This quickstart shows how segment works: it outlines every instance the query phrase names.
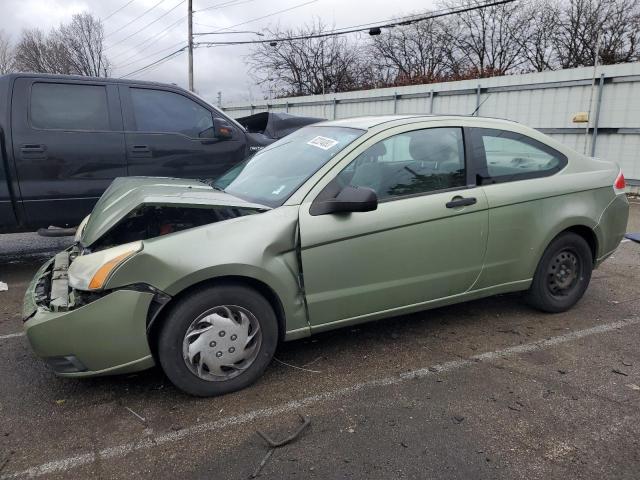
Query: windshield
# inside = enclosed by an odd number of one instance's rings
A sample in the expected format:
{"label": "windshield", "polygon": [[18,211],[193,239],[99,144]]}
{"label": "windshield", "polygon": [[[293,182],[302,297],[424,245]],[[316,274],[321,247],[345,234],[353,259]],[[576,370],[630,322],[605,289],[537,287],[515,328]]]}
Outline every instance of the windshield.
{"label": "windshield", "polygon": [[366,131],[343,127],[332,127],[312,126],[300,129],[265,148],[249,159],[229,171],[218,179],[213,186],[218,189],[224,189],[225,192],[248,201],[274,207],[280,206],[309,178],[339,152]]}

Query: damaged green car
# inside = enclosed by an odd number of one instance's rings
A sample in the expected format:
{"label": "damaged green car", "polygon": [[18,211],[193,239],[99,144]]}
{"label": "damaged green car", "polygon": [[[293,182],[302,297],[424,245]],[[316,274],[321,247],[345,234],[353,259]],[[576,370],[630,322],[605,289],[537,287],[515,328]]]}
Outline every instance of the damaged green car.
{"label": "damaged green car", "polygon": [[196,396],[217,395],[243,388],[258,379],[271,360],[279,342],[301,338],[325,330],[507,292],[524,291],[531,304],[546,312],[561,312],[571,307],[584,295],[593,269],[616,249],[625,232],[628,212],[623,175],[614,163],[583,156],[536,131],[509,121],[458,116],[393,116],[332,121],[305,127],[267,147],[214,182],[161,178],[117,178],[78,229],[75,243],[42,266],[29,286],[24,301],[25,330],[33,349],[59,376],[78,377],[133,372],[158,364],[177,387]]}

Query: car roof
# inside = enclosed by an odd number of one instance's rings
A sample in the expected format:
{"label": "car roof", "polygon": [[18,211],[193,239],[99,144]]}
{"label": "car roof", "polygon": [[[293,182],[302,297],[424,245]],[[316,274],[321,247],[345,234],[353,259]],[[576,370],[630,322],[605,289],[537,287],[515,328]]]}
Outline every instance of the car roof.
{"label": "car roof", "polygon": [[8,79],[15,78],[33,78],[53,80],[70,80],[89,83],[96,82],[118,84],[137,84],[141,85],[171,87],[181,89],[178,85],[165,83],[139,80],[107,77],[97,77],[73,75],[55,74],[24,72],[25,73],[20,72],[16,73],[11,73],[0,77]]}
{"label": "car roof", "polygon": [[336,126],[368,130],[386,123],[392,123],[396,125],[428,120],[435,121],[457,119],[463,119],[467,122],[477,123],[484,123],[488,120],[495,122],[513,125],[518,123],[510,120],[488,117],[483,117],[468,115],[460,115],[448,114],[444,115],[432,114],[416,114],[412,115],[391,115],[369,116],[356,117],[337,120],[329,120],[317,125],[326,126]]}

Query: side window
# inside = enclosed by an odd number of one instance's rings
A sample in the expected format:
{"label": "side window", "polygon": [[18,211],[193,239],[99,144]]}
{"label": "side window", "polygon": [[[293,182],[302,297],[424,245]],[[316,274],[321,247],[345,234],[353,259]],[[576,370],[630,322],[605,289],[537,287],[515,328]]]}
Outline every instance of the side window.
{"label": "side window", "polygon": [[179,133],[194,138],[213,138],[213,126],[212,113],[208,110],[185,96],[176,93],[160,90],[136,88],[130,88],[131,96],[136,124],[136,131],[143,132]]}
{"label": "side window", "polygon": [[398,134],[373,145],[360,155],[338,175],[337,181],[342,185],[365,186],[375,190],[380,200],[396,197],[426,193],[439,190],[462,187],[466,184],[462,128],[432,128]]}
{"label": "side window", "polygon": [[548,146],[522,134],[494,129],[474,129],[473,137],[477,152],[479,145],[483,151],[486,159],[486,166],[481,164],[480,173],[484,181],[500,182],[548,176],[558,171],[566,165],[566,157]]}
{"label": "side window", "polygon": [[30,117],[32,126],[41,129],[89,130],[110,130],[107,97],[105,86],[74,84],[62,84],[38,82],[33,84],[31,91],[30,108]]}

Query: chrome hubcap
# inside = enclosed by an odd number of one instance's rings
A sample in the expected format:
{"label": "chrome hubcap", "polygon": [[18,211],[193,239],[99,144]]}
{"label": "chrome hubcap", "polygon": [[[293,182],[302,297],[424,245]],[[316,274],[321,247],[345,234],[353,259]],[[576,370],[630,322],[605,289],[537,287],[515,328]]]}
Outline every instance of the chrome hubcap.
{"label": "chrome hubcap", "polygon": [[548,286],[551,293],[555,295],[566,295],[578,282],[581,268],[578,257],[571,251],[566,250],[559,253],[551,262],[547,272]]}
{"label": "chrome hubcap", "polygon": [[193,321],[187,330],[183,342],[183,358],[190,371],[202,379],[210,381],[221,381],[228,380],[238,375],[249,367],[255,361],[261,344],[262,336],[258,321],[250,311],[238,306],[216,306],[205,312]]}

